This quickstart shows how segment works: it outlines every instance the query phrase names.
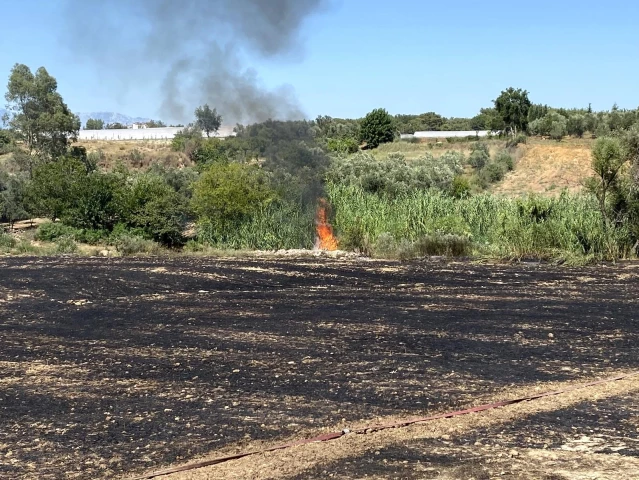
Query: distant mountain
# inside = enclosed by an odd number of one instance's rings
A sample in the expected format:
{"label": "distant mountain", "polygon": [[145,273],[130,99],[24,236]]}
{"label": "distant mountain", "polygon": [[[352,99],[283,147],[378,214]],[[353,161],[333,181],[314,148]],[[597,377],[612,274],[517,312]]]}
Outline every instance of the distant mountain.
{"label": "distant mountain", "polygon": [[103,120],[105,124],[116,123],[120,123],[124,125],[130,125],[134,123],[144,123],[149,121],[152,119],[139,117],[132,117],[118,113],[112,112],[93,112],[89,113],[78,113],[83,128],[85,126],[88,119],[96,119]]}

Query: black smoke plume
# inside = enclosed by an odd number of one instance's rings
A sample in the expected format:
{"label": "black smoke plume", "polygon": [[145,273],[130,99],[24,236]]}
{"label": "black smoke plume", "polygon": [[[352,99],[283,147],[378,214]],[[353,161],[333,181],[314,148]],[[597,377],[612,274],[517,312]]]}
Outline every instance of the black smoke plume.
{"label": "black smoke plume", "polygon": [[260,60],[283,61],[300,60],[303,56],[303,28],[305,19],[328,8],[330,0],[67,0],[66,38],[72,42],[73,51],[111,75],[115,75],[125,88],[128,83],[149,81],[161,75],[163,79],[160,113],[171,120],[186,121],[191,119],[196,106],[207,103],[223,114],[225,123],[261,122],[270,118],[286,120],[303,118],[303,114],[292,87],[285,85],[276,89],[264,88],[255,69],[247,68],[243,59],[251,56]]}

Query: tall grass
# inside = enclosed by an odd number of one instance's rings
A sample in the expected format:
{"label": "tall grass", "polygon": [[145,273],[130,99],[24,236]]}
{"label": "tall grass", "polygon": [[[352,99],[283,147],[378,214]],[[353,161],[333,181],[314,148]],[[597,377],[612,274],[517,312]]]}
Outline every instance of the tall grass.
{"label": "tall grass", "polygon": [[366,251],[373,250],[380,236],[387,245],[389,236],[398,241],[418,242],[425,237],[452,235],[456,238],[463,237],[472,242],[474,254],[500,257],[523,258],[583,257],[597,259],[613,259],[630,255],[629,235],[622,229],[606,231],[594,199],[590,196],[563,194],[557,198],[531,196],[521,199],[512,199],[486,194],[460,199],[456,199],[437,191],[416,191],[392,198],[367,193],[357,186],[328,185],[329,198],[335,213],[334,226],[344,245]]}
{"label": "tall grass", "polygon": [[304,209],[300,206],[291,204],[277,204],[262,209],[243,221],[230,225],[219,226],[212,223],[203,222],[198,227],[198,240],[216,248],[227,249],[251,249],[268,250],[312,248],[314,243],[315,235],[314,219],[315,211],[311,208]]}

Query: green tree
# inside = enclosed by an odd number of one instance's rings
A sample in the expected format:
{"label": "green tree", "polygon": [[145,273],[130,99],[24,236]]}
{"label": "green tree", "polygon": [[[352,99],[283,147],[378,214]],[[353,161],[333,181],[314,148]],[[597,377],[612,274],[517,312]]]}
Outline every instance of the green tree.
{"label": "green tree", "polygon": [[597,139],[592,149],[592,168],[597,176],[589,178],[586,184],[587,189],[597,197],[602,218],[604,225],[604,229],[610,227],[614,222],[619,212],[615,209],[610,200],[614,197],[620,186],[620,171],[628,159],[628,156],[623,147],[621,141],[617,138],[604,137]]}
{"label": "green tree", "polygon": [[567,121],[567,133],[581,138],[586,130],[586,117],[581,114],[574,114],[569,117]]}
{"label": "green tree", "polygon": [[62,157],[58,161],[41,164],[34,168],[31,181],[27,191],[28,203],[33,214],[45,216],[53,220],[60,218],[74,204],[76,187],[87,175],[87,169],[81,160],[71,157]]}
{"label": "green tree", "polygon": [[88,130],[100,130],[104,129],[105,124],[103,120],[99,119],[93,119],[91,118],[86,121],[85,129]]}
{"label": "green tree", "polygon": [[505,125],[506,129],[509,129],[511,133],[515,134],[519,131],[525,131],[528,124],[528,114],[532,104],[528,97],[528,91],[511,87],[506,90],[502,91],[500,95],[494,102],[495,108]]}
{"label": "green tree", "polygon": [[152,120],[151,120],[147,122],[146,123],[147,128],[159,128],[166,127],[166,124],[163,122],[159,120],[158,121]]}
{"label": "green tree", "polygon": [[113,123],[111,123],[106,125],[106,129],[127,129],[127,126],[121,123],[117,122]]}
{"label": "green tree", "polygon": [[360,130],[360,141],[367,143],[368,148],[375,148],[384,143],[388,143],[394,141],[395,129],[393,118],[386,110],[380,108],[372,111],[362,120]]}
{"label": "green tree", "polygon": [[222,116],[218,114],[215,108],[211,110],[208,104],[203,105],[205,106],[200,106],[195,110],[196,124],[200,129],[206,133],[207,137],[210,137],[210,133],[217,133],[222,123]]}
{"label": "green tree", "polygon": [[219,163],[212,163],[195,184],[192,202],[192,208],[202,220],[208,221],[220,228],[229,228],[245,219],[261,208],[267,206],[275,197],[274,193],[269,184],[267,176],[260,168],[254,165],[246,165],[235,163]]}
{"label": "green tree", "polygon": [[25,219],[29,216],[26,205],[25,190],[26,183],[22,177],[5,175],[0,177],[0,218],[10,224],[11,228],[16,221]]}
{"label": "green tree", "polygon": [[122,220],[131,228],[141,229],[146,236],[169,247],[174,247],[183,244],[184,239],[182,234],[186,220],[187,207],[185,198],[179,194],[159,175],[145,173],[134,178],[124,196]]}
{"label": "green tree", "polygon": [[79,118],[71,112],[57,91],[57,80],[50,75],[44,67],[40,67],[34,75],[26,65],[16,64],[11,71],[5,96],[9,118],[9,125],[18,139],[22,141],[30,156],[36,155],[48,159],[54,159],[64,154],[70,142],[77,140],[80,123]]}

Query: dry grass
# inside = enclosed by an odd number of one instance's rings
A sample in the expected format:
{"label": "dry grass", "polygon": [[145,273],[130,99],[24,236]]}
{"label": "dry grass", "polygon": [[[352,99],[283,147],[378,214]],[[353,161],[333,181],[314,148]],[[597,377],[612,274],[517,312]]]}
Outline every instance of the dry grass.
{"label": "dry grass", "polygon": [[88,153],[100,153],[101,157],[99,165],[104,168],[113,168],[119,161],[131,168],[147,168],[154,163],[169,167],[180,167],[193,165],[187,156],[180,152],[176,152],[172,150],[170,141],[162,140],[120,141],[90,140],[83,140],[74,145],[86,147]]}
{"label": "dry grass", "polygon": [[513,196],[532,193],[555,195],[565,189],[573,193],[581,190],[584,179],[591,175],[590,158],[590,147],[585,140],[560,142],[536,140],[520,147],[519,152],[520,157],[513,171],[506,175],[505,179],[493,187],[492,192]]}

